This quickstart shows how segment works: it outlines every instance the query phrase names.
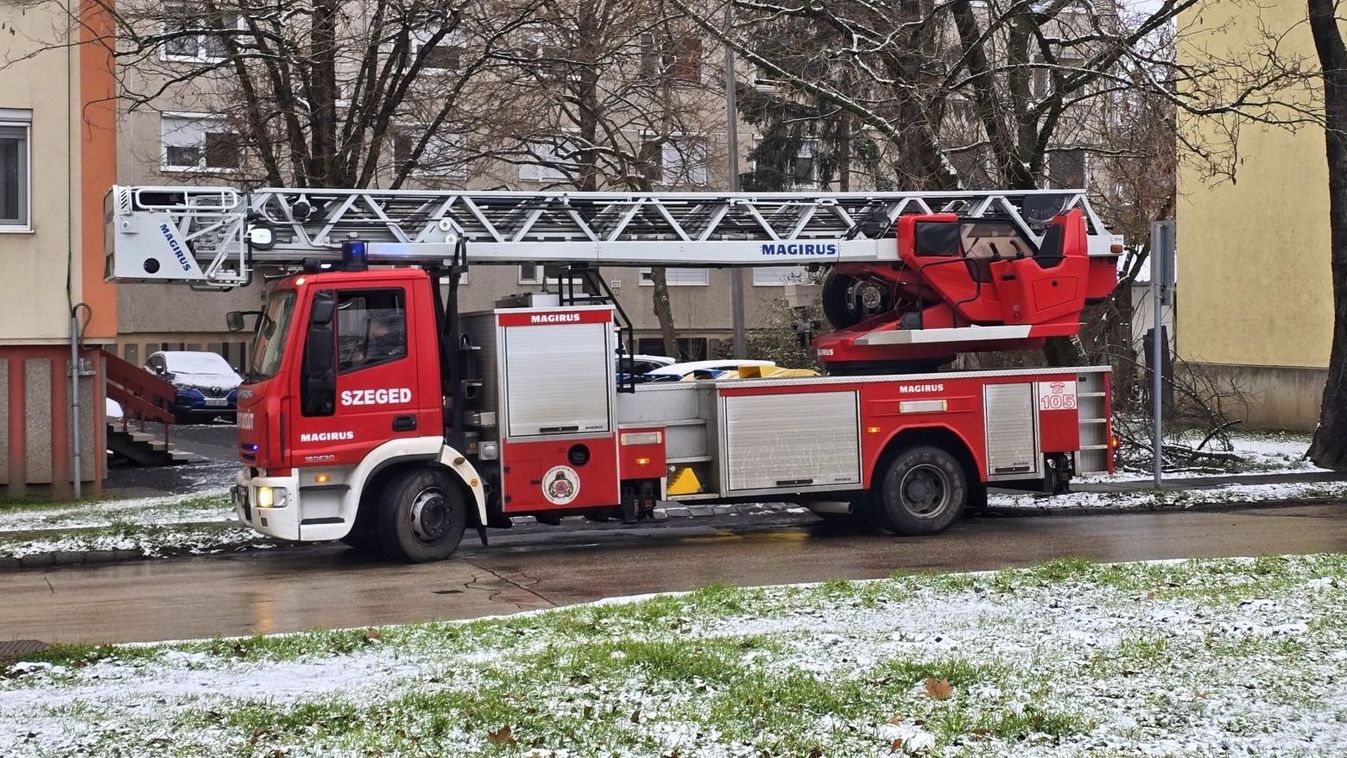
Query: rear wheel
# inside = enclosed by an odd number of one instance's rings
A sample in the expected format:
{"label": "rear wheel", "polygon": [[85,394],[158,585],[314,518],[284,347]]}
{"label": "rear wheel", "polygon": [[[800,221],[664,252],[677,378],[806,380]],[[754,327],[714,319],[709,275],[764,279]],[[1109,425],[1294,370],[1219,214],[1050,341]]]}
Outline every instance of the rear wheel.
{"label": "rear wheel", "polygon": [[417,469],[395,475],[380,496],[374,527],[379,547],[388,556],[416,563],[447,559],[459,545],[467,522],[467,504],[462,489],[446,473],[432,469]]}
{"label": "rear wheel", "polygon": [[966,474],[958,460],[945,450],[932,446],[918,446],[899,452],[890,458],[875,493],[871,516],[880,527],[902,535],[925,535],[939,533],[955,521],[966,502],[969,492]]}

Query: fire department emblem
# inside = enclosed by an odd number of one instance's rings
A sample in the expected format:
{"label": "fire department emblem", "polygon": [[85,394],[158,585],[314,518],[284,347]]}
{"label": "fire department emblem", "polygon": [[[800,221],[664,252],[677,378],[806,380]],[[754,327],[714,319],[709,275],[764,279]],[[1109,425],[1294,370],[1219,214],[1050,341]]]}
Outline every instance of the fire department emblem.
{"label": "fire department emblem", "polygon": [[577,473],[570,467],[562,465],[549,469],[543,477],[543,493],[545,498],[554,505],[566,505],[575,500],[579,493],[580,485]]}

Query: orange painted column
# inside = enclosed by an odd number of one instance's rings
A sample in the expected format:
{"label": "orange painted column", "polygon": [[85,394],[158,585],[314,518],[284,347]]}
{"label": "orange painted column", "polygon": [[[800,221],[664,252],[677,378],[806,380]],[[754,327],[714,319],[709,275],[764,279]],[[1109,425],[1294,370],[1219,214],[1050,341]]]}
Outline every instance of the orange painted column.
{"label": "orange painted column", "polygon": [[116,181],[117,161],[116,153],[117,87],[113,54],[115,7],[113,1],[91,2],[80,2],[79,88],[80,98],[80,204],[82,265],[81,290],[75,299],[88,305],[92,313],[84,335],[89,339],[106,339],[117,335],[117,301],[115,284],[104,281],[104,230],[103,207],[105,195]]}

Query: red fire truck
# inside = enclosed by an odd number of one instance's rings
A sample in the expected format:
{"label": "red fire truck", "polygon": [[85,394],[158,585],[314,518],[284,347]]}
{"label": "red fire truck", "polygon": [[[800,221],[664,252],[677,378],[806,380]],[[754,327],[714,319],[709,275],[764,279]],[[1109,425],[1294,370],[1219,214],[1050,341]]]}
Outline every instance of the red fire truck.
{"label": "red fire truck", "polygon": [[[660,501],[717,503],[767,499],[799,501],[821,513],[858,513],[899,534],[934,534],[947,528],[965,507],[984,502],[988,485],[1060,492],[1076,473],[1111,470],[1110,375],[1103,367],[965,372],[927,371],[963,350],[1035,347],[1044,337],[1075,334],[1083,306],[1113,290],[1118,240],[1106,233],[1081,192],[812,194],[415,192],[273,189],[242,193],[226,188],[114,187],[108,197],[110,279],[183,282],[200,287],[236,287],[268,267],[287,273],[270,284],[238,401],[241,469],[235,490],[238,518],[261,533],[292,541],[342,540],[417,562],[447,558],[468,528],[508,527],[515,515],[552,523],[567,515],[642,518]],[[784,262],[828,267],[820,295],[834,331],[813,341],[830,376],[634,384],[621,380],[625,316],[607,291],[598,266],[671,265],[728,266],[779,265]],[[540,261],[570,264],[553,292],[513,299],[485,312],[459,313],[458,282],[467,266]],[[919,373],[881,373],[896,366]]]}

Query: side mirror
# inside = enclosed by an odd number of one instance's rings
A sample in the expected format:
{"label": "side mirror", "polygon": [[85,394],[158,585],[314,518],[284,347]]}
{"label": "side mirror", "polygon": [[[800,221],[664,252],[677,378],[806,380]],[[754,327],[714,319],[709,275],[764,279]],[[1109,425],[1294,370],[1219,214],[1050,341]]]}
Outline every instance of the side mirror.
{"label": "side mirror", "polygon": [[311,325],[327,325],[331,323],[335,313],[335,299],[331,291],[322,291],[316,294],[311,311],[310,318]]}
{"label": "side mirror", "polygon": [[250,316],[259,317],[262,315],[262,311],[258,310],[250,311],[231,311],[226,313],[225,320],[228,331],[234,333],[242,332],[247,330],[246,318]]}

